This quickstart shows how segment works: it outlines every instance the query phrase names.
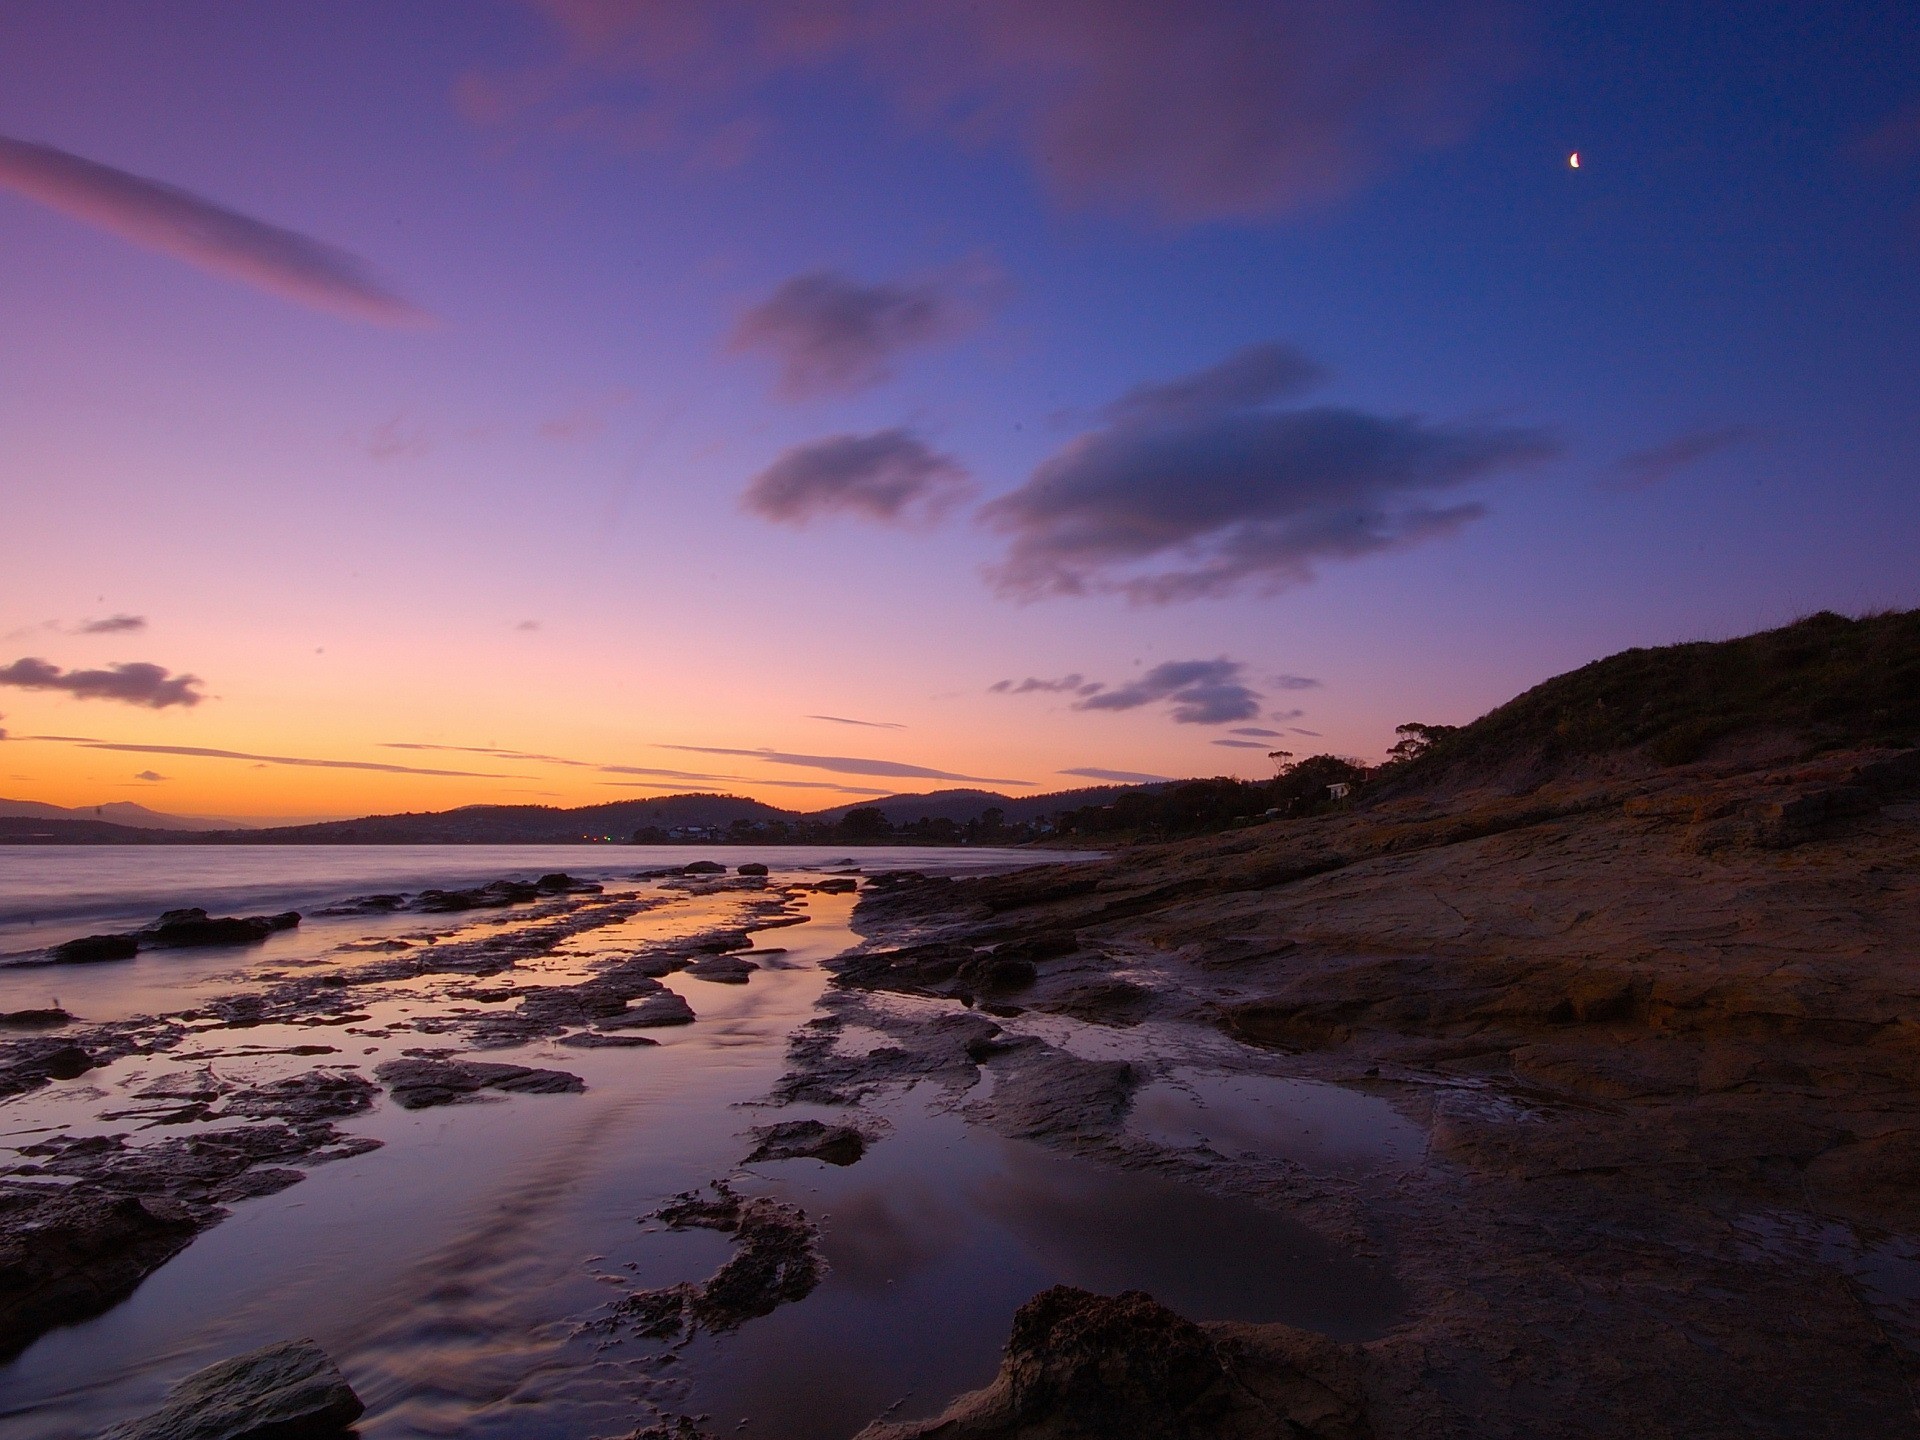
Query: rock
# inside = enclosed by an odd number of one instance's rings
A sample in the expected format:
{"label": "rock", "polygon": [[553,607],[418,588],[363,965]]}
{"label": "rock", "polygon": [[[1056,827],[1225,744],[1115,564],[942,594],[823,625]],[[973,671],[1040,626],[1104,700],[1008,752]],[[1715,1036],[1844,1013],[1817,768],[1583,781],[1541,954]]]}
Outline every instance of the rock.
{"label": "rock", "polygon": [[197,1371],[174,1386],[160,1411],[106,1431],[101,1440],[322,1440],[342,1434],[366,1408],[326,1353],[312,1341],[302,1339],[268,1346]]}
{"label": "rock", "polygon": [[822,1280],[826,1268],[816,1246],[817,1232],[802,1210],[765,1197],[741,1198],[723,1180],[711,1184],[712,1199],[701,1192],[685,1192],[646,1219],[659,1219],[673,1229],[702,1228],[734,1234],[735,1254],[701,1286],[683,1284],[629,1295],[615,1306],[615,1315],[653,1338],[673,1338],[685,1330],[725,1333],[786,1303],[805,1298]]}
{"label": "rock", "polygon": [[733,984],[747,984],[751,974],[760,968],[757,963],[736,954],[707,955],[686,966],[685,974],[714,983]]}
{"label": "rock", "polygon": [[616,1014],[595,1021],[595,1028],[602,1031],[676,1026],[694,1022],[696,1016],[690,1005],[678,994],[663,987],[657,993],[651,994]]}
{"label": "rock", "polygon": [[849,894],[856,893],[858,889],[858,881],[851,877],[834,877],[821,880],[812,884],[810,888],[821,894]]}
{"label": "rock", "polygon": [[743,876],[756,876],[763,877],[769,875],[769,866],[756,862],[747,862],[736,867],[736,873]]}
{"label": "rock", "polygon": [[405,907],[408,897],[403,893],[382,893],[352,898],[320,910],[316,913],[327,916],[337,916],[392,913]]}
{"label": "rock", "polygon": [[27,1029],[57,1028],[72,1023],[74,1017],[59,1006],[8,1012],[0,1012],[0,1027]]}
{"label": "rock", "polygon": [[376,1078],[387,1085],[395,1102],[407,1109],[427,1108],[476,1098],[482,1089],[491,1089],[511,1093],[577,1093],[586,1089],[583,1079],[568,1072],[506,1064],[428,1058],[410,1058],[385,1062],[375,1069]]}
{"label": "rock", "polygon": [[702,860],[689,863],[680,868],[679,873],[683,875],[717,875],[726,873],[726,867],[718,862]]}
{"label": "rock", "polygon": [[560,1038],[557,1043],[573,1048],[638,1048],[658,1046],[659,1042],[645,1036],[619,1034],[613,1035],[596,1033],[588,1031],[571,1034]]}
{"label": "rock", "polygon": [[597,883],[575,878],[563,872],[553,872],[541,876],[534,883],[536,889],[544,894],[603,894],[604,887]]}
{"label": "rock", "polygon": [[0,1188],[0,1358],[12,1358],[48,1328],[91,1318],[127,1297],[146,1275],[184,1248],[215,1215],[202,1207],[191,1207],[157,1196],[140,1196],[80,1184],[63,1191]]}
{"label": "rock", "polygon": [[53,947],[48,954],[53,962],[75,964],[122,960],[134,957],[139,948],[138,941],[131,935],[104,934],[80,937]]}
{"label": "rock", "polygon": [[299,926],[301,917],[298,912],[291,911],[269,916],[235,917],[210,917],[204,908],[192,907],[164,912],[154,925],[128,938],[149,946],[169,948],[198,946],[260,943],[273,933]]}
{"label": "rock", "polygon": [[1058,1285],[1027,1302],[1016,1314],[1000,1371],[991,1387],[959,1398],[945,1414],[933,1420],[869,1426],[857,1440],[1087,1440],[1123,1436],[1133,1440],[1243,1440],[1280,1435],[1295,1440],[1371,1440],[1356,1361],[1332,1342],[1277,1326],[1197,1326],[1137,1290],[1108,1298]]}
{"label": "rock", "polygon": [[837,1166],[851,1166],[863,1157],[867,1142],[862,1132],[848,1126],[830,1126],[818,1120],[810,1119],[757,1127],[752,1132],[759,1143],[744,1163],[753,1163],[794,1158],[815,1158]]}

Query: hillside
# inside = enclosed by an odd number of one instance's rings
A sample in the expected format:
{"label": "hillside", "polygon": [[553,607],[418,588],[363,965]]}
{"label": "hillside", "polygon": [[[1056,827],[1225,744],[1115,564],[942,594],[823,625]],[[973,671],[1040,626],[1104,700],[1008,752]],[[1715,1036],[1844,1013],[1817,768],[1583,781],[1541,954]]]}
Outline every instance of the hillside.
{"label": "hillside", "polygon": [[1445,777],[1561,773],[1593,759],[1626,757],[1655,767],[1683,764],[1757,743],[1780,752],[1814,753],[1849,746],[1907,747],[1920,741],[1920,610],[1851,619],[1825,611],[1784,627],[1731,640],[1627,650],[1548,680],[1440,739],[1396,778],[1396,790],[1426,785]]}
{"label": "hillside", "polygon": [[[1391,1334],[1315,1352],[1287,1331],[1289,1385],[1303,1365],[1365,1415],[1333,1433],[1400,1437],[1853,1436],[1911,1434],[1920,1351],[1920,909],[1920,625],[1911,613],[1851,621],[1825,615],[1738,641],[1627,652],[1538,686],[1323,812],[1132,850],[1103,862],[874,890],[855,917],[870,946],[842,972],[847,989],[898,990],[973,1005],[995,974],[1008,975],[989,1013],[1061,1016],[1109,1028],[1075,1053],[1152,1068],[1188,1031],[1208,1070],[1306,1111],[1337,1140],[1347,1124],[1348,1165],[1334,1180],[1312,1172],[1312,1137],[1224,1128],[1156,1148],[1127,1107],[1168,1101],[1122,1065],[1054,1064],[1055,1087],[1016,1107],[1041,1072],[1002,1039],[981,1113],[1095,1159],[1120,1159],[1244,1195],[1392,1258],[1408,1304]],[[869,1433],[897,1440],[975,1433],[962,1413]],[[886,1027],[890,1010],[882,1003],[840,1011],[844,1023]],[[1399,1154],[1368,1153],[1368,1137],[1413,1127]],[[1097,1080],[1114,1092],[1102,1107],[1074,1106]]]}

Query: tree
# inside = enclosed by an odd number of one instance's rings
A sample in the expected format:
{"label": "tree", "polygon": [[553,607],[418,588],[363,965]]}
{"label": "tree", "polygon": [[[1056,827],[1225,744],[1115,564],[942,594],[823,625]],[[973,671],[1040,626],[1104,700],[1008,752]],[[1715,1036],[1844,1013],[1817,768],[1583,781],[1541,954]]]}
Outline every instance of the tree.
{"label": "tree", "polygon": [[860,843],[870,843],[883,840],[892,834],[892,827],[884,812],[877,807],[863,806],[848,811],[841,821],[841,831],[848,840]]}
{"label": "tree", "polygon": [[1276,777],[1283,776],[1292,768],[1290,763],[1293,759],[1293,752],[1282,750],[1269,751],[1267,758],[1274,764]]}
{"label": "tree", "polygon": [[1395,733],[1401,738],[1388,750],[1390,763],[1403,763],[1418,758],[1439,741],[1457,732],[1458,727],[1410,722],[1396,727]]}

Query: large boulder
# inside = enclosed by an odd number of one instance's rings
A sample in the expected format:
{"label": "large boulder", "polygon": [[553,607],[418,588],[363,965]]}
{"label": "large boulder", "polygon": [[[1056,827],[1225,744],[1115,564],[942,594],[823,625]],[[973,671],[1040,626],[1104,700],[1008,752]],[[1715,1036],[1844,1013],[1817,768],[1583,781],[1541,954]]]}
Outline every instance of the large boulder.
{"label": "large boulder", "polygon": [[173,1387],[160,1411],[108,1430],[101,1440],[325,1440],[340,1435],[364,1412],[365,1406],[326,1353],[310,1340],[294,1340],[273,1345],[223,1361],[192,1374]]}
{"label": "large boulder", "polygon": [[132,959],[138,951],[138,941],[132,935],[102,934],[80,937],[52,947],[49,957],[56,963],[77,964]]}
{"label": "large boulder", "polygon": [[479,1092],[487,1089],[519,1094],[577,1093],[585,1089],[582,1078],[569,1072],[507,1064],[420,1057],[388,1061],[376,1067],[375,1076],[389,1087],[393,1100],[405,1109],[426,1108],[480,1098]]}
{"label": "large boulder", "polygon": [[1214,1440],[1252,1440],[1285,1435],[1292,1440],[1370,1440],[1357,1362],[1347,1347],[1285,1326],[1197,1325],[1136,1290],[1107,1298],[1068,1286],[1054,1286],[1017,1311],[999,1374],[989,1388],[960,1397],[946,1413],[932,1420],[869,1426],[856,1440]]}

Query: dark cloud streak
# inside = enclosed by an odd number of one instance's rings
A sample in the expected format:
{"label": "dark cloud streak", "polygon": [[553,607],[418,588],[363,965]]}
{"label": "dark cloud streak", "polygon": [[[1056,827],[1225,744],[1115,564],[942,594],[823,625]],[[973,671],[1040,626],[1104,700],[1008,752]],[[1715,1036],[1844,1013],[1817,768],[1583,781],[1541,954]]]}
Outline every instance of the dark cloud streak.
{"label": "dark cloud streak", "polygon": [[746,509],[772,522],[802,525],[828,514],[847,513],[881,523],[897,524],[936,519],[967,493],[966,474],[954,461],[931,450],[921,439],[903,428],[863,435],[845,434],[791,447],[751,481],[741,501]]}
{"label": "dark cloud streak", "polygon": [[111,232],[131,242],[316,309],[383,325],[416,325],[429,320],[424,313],[383,286],[359,257],[298,233],[234,212],[182,189],[125,172],[49,146],[0,136],[0,186],[73,218]]}
{"label": "dark cloud streak", "polygon": [[778,394],[789,401],[863,390],[891,378],[894,359],[906,349],[939,341],[957,330],[963,321],[961,307],[937,281],[867,284],[832,270],[818,270],[790,278],[767,299],[743,312],[726,345],[731,353],[761,352],[773,358],[779,367]]}

